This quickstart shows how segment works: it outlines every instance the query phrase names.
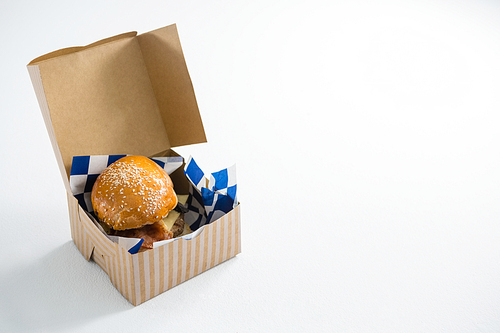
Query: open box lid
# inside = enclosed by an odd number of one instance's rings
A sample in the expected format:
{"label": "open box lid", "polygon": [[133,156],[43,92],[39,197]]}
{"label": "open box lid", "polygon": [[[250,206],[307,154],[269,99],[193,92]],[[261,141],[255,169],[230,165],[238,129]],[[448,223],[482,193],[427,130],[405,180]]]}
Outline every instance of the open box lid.
{"label": "open box lid", "polygon": [[175,24],[139,35],[135,31],[115,36],[83,47],[75,47],[59,50],[34,59],[27,66],[66,187],[69,191],[69,176],[73,156],[84,155],[134,154],[150,156],[177,146],[206,142],[205,133]]}

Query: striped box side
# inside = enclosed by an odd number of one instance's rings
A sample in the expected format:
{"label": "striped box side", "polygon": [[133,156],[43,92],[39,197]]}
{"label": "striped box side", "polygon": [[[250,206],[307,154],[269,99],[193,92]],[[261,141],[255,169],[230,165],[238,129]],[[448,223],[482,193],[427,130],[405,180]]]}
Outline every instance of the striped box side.
{"label": "striped box side", "polygon": [[[233,257],[241,251],[239,229],[240,220],[239,205],[229,213],[203,228],[199,235],[191,240],[179,239],[154,249],[149,250],[130,255],[132,264],[130,271],[132,278],[127,280],[132,286],[134,300],[131,304],[138,305],[215,266]],[[126,297],[130,301],[131,297]]]}
{"label": "striped box side", "polygon": [[101,253],[106,256],[113,256],[117,255],[118,245],[113,242],[96,227],[94,223],[89,217],[82,207],[78,206],[79,208],[79,213],[80,221],[88,236],[91,240],[93,244],[98,250]]}
{"label": "striped box side", "polygon": [[68,198],[72,236],[77,247],[87,260],[91,258],[106,272],[115,288],[133,305],[138,305],[215,266],[233,257],[241,252],[240,211],[240,205],[219,219],[208,225],[204,226],[202,231],[194,238],[187,240],[181,238],[154,249],[145,251],[132,255],[127,251],[111,241],[97,229],[85,212],[80,207],[77,201],[72,195],[68,194]]}
{"label": "striped box side", "polygon": [[90,258],[94,249],[94,246],[91,239],[87,233],[84,225],[80,222],[79,206],[77,201],[72,194],[67,193],[69,215],[70,219],[71,235],[74,242],[77,247],[86,260],[90,260]]}

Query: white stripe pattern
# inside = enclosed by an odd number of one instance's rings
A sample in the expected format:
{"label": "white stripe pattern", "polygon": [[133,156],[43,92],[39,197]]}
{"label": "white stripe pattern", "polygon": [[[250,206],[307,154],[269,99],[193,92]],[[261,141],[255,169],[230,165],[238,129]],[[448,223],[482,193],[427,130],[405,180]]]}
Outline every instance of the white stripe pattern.
{"label": "white stripe pattern", "polygon": [[87,260],[93,259],[108,275],[112,283],[129,302],[138,305],[238,254],[241,250],[240,219],[240,205],[220,219],[202,227],[200,231],[191,239],[180,238],[151,250],[144,251],[133,255],[109,239],[98,230],[90,219],[80,206],[72,194],[68,194],[68,199],[72,237],[77,247]]}

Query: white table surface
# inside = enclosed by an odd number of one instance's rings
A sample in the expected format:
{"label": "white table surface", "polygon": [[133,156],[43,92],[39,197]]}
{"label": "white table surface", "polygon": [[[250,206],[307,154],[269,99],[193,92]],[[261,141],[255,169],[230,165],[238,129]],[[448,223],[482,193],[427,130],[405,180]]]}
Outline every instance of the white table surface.
{"label": "white table surface", "polygon": [[[500,332],[500,2],[491,0],[427,1],[152,1],[90,1],[3,1],[0,7],[1,48],[0,59],[1,160],[0,332],[487,332]],[[127,31],[147,32],[176,22],[209,142],[177,150],[186,157],[192,154],[206,171],[216,171],[236,162],[242,214],[242,254],[135,308],[113,288],[108,278],[94,262],[86,262],[71,241],[64,188],[26,68],[31,59],[59,48],[86,44]]]}

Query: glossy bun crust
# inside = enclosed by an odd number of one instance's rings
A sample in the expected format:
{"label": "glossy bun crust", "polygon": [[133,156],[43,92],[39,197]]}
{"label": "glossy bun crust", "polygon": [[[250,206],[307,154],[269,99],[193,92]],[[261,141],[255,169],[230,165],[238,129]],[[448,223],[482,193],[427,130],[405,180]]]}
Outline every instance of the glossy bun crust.
{"label": "glossy bun crust", "polygon": [[115,230],[122,230],[138,228],[162,220],[177,204],[177,197],[174,191],[172,182],[166,171],[149,158],[141,156],[127,156],[118,160],[106,168],[98,177],[92,189],[91,199],[94,210],[100,220]]}

